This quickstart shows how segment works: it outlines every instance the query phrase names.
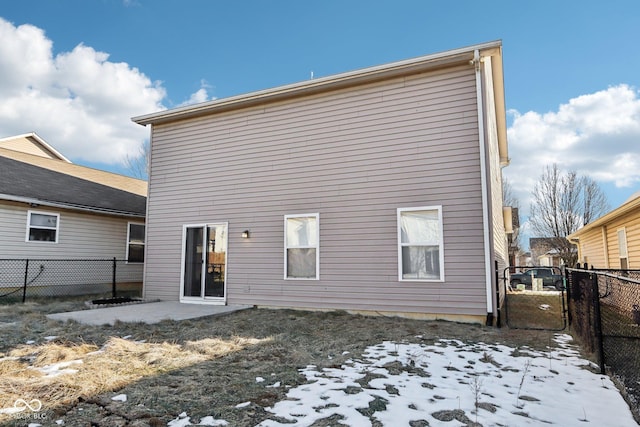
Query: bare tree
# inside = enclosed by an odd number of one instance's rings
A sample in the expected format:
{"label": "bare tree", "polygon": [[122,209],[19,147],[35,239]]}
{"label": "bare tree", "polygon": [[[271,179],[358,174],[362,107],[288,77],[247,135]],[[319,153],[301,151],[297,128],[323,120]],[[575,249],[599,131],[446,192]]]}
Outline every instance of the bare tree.
{"label": "bare tree", "polygon": [[508,179],[503,177],[502,182],[502,188],[503,202],[504,206],[508,206],[519,209],[520,203],[516,196],[515,196],[513,188],[511,184]]}
{"label": "bare tree", "polygon": [[545,168],[539,180],[534,187],[529,219],[532,229],[538,236],[549,238],[551,246],[558,251],[559,255],[567,266],[573,267],[577,260],[577,253],[574,247],[565,237],[583,226],[604,214],[609,210],[609,205],[605,194],[595,182],[589,177],[580,177],[574,170],[563,174],[555,163]]}
{"label": "bare tree", "polygon": [[136,178],[148,180],[149,170],[150,142],[147,139],[139,148],[138,156],[131,156],[127,155],[124,160],[125,166],[128,171]]}
{"label": "bare tree", "polygon": [[519,217],[520,203],[515,194],[512,185],[507,179],[503,177],[502,182],[502,186],[503,206],[507,206],[512,208],[513,232],[507,236],[508,238],[508,248],[510,265],[517,265],[517,258],[521,251],[521,246],[519,230]]}

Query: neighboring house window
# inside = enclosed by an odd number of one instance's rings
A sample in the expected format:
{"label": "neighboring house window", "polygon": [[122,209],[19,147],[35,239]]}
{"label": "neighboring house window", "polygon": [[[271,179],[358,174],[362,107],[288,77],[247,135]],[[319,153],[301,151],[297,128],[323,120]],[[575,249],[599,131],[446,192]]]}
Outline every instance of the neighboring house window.
{"label": "neighboring house window", "polygon": [[433,207],[399,208],[397,213],[398,217],[398,245],[399,281],[444,281],[443,235],[442,226],[442,213],[441,206]]}
{"label": "neighboring house window", "polygon": [[145,224],[128,223],[127,250],[127,262],[138,263],[144,262],[145,231]]}
{"label": "neighboring house window", "polygon": [[290,279],[319,279],[319,214],[305,214],[301,215],[285,215],[285,278]]}
{"label": "neighboring house window", "polygon": [[59,214],[34,211],[28,211],[27,232],[26,241],[58,243],[59,225]]}
{"label": "neighboring house window", "polygon": [[619,251],[620,267],[621,269],[625,270],[629,268],[628,263],[628,256],[627,245],[626,232],[625,228],[617,230]]}

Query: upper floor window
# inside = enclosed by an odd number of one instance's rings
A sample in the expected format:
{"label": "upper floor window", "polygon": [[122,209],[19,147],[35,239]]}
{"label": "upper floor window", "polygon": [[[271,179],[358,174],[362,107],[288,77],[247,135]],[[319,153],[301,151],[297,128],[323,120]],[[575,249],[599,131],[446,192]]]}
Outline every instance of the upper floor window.
{"label": "upper floor window", "polygon": [[305,214],[301,215],[285,215],[285,278],[292,279],[319,279],[319,214]]}
{"label": "upper floor window", "polygon": [[442,213],[440,205],[435,207],[402,208],[398,209],[398,236],[399,280],[438,281],[444,281],[443,235],[442,226]]}
{"label": "upper floor window", "polygon": [[28,211],[27,229],[26,236],[26,241],[50,242],[54,243],[58,243],[59,225],[59,214],[53,213],[34,211]]}
{"label": "upper floor window", "polygon": [[144,262],[145,233],[145,224],[130,223],[128,224],[127,247],[127,256],[126,258],[128,262],[135,262],[140,263]]}

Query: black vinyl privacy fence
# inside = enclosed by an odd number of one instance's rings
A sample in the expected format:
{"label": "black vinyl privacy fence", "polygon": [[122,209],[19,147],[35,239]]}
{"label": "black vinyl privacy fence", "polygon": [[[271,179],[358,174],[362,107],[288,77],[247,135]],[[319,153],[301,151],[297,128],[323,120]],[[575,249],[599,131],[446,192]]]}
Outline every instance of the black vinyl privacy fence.
{"label": "black vinyl privacy fence", "polygon": [[602,374],[608,373],[617,379],[625,388],[631,405],[637,412],[640,407],[640,270],[630,270],[588,269],[566,269],[569,319],[573,333],[578,336],[585,350],[594,354]]}
{"label": "black vinyl privacy fence", "polygon": [[30,299],[46,297],[60,297],[84,295],[107,295],[111,297],[139,295],[142,287],[143,263],[129,263],[125,260],[113,259],[0,259],[0,302],[24,302]]}

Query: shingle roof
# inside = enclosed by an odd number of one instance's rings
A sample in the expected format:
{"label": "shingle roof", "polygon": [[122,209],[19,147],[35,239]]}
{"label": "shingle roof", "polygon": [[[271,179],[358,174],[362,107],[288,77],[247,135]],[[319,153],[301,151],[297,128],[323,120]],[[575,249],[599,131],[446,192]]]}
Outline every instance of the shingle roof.
{"label": "shingle roof", "polygon": [[44,204],[52,204],[73,209],[79,209],[112,214],[134,216],[144,216],[146,209],[146,197],[83,179],[8,158],[0,156],[0,194],[2,198],[15,199],[21,198],[38,201]]}
{"label": "shingle roof", "polygon": [[0,147],[0,157],[10,158],[15,160],[61,173],[116,188],[143,196],[147,196],[147,182],[142,180],[101,170],[75,164],[69,162],[52,159],[18,151],[6,149]]}

